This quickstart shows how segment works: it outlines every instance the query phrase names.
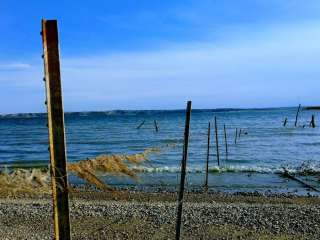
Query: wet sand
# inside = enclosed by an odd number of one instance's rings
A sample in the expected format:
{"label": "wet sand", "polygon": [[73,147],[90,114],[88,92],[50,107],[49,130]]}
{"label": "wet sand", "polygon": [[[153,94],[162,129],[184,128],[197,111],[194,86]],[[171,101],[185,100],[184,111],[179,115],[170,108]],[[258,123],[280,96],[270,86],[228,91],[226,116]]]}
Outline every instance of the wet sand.
{"label": "wet sand", "polygon": [[[290,195],[275,195],[247,194],[203,193],[195,192],[186,194],[183,215],[182,239],[320,239],[320,197],[302,197]],[[160,192],[151,192],[123,191],[115,194],[92,191],[83,191],[70,194],[70,209],[72,229],[72,239],[174,239],[176,211],[176,193]],[[52,217],[50,196],[17,196],[13,198],[5,198],[3,195],[0,201],[0,239],[52,239]]]}

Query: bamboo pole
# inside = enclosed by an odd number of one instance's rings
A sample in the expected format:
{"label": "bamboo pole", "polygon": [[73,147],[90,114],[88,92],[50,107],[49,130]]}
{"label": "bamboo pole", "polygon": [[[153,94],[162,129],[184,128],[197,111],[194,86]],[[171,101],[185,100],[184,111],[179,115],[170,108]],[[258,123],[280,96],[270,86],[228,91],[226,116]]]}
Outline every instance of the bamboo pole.
{"label": "bamboo pole", "polygon": [[228,147],[227,136],[226,127],[224,123],[224,136],[225,144],[225,148],[226,160],[228,157]]}
{"label": "bamboo pole", "polygon": [[183,198],[185,181],[186,169],[187,160],[188,156],[188,152],[189,134],[190,121],[191,113],[191,100],[187,102],[186,114],[185,129],[184,134],[184,138],[183,153],[181,167],[181,176],[179,193],[178,198],[177,220],[176,225],[176,240],[180,240],[181,222],[182,216]]}
{"label": "bamboo pole", "polygon": [[66,155],[66,149],[64,125],[64,115],[61,88],[60,66],[58,37],[57,20],[42,20],[42,33],[44,66],[46,89],[46,100],[48,116],[49,148],[50,150],[51,174],[53,201],[54,231],[56,240],[67,240],[71,239],[70,234],[70,224],[68,194],[68,183],[66,167],[67,158]]}
{"label": "bamboo pole", "polygon": [[295,123],[295,128],[297,125],[298,119],[299,111],[300,113],[301,104],[299,104],[298,109],[296,114]]}
{"label": "bamboo pole", "polygon": [[204,186],[207,191],[208,187],[208,179],[209,163],[210,147],[210,139],[211,125],[209,121],[208,125],[208,129],[207,142],[207,151],[206,166],[206,173],[205,182]]}
{"label": "bamboo pole", "polygon": [[219,149],[218,134],[217,119],[215,116],[215,132],[216,148],[217,160],[218,166],[220,166],[220,162]]}

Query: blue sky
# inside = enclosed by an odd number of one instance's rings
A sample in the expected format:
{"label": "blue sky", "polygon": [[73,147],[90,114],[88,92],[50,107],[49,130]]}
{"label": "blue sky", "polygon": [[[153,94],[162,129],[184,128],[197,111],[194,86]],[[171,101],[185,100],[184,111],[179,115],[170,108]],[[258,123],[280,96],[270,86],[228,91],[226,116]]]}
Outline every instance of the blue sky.
{"label": "blue sky", "polygon": [[42,50],[40,34],[41,18],[58,19],[59,26],[64,104],[67,111],[125,109],[171,109],[184,108],[186,100],[193,100],[193,108],[294,106],[300,103],[304,105],[320,105],[320,60],[320,1],[274,0],[210,0],[155,0],[55,1],[32,1],[2,0],[0,4],[0,85],[2,90],[0,97],[0,113],[29,112],[44,112],[45,93],[42,79],[43,75]]}

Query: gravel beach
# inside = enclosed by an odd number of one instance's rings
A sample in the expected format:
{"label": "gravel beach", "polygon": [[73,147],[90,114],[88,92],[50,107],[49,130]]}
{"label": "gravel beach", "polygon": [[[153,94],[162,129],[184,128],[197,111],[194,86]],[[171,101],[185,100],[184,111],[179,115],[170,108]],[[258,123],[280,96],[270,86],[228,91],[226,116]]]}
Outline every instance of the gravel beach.
{"label": "gravel beach", "polygon": [[[188,193],[186,197],[183,213],[182,239],[320,239],[320,199],[315,197],[275,196],[215,194]],[[174,239],[176,211],[175,193],[154,193],[132,192],[121,192],[115,196],[107,193],[90,192],[73,194],[70,199],[70,209],[72,229],[72,239]],[[47,197],[20,197],[16,198],[0,198],[0,239],[53,239],[52,223],[51,200]]]}

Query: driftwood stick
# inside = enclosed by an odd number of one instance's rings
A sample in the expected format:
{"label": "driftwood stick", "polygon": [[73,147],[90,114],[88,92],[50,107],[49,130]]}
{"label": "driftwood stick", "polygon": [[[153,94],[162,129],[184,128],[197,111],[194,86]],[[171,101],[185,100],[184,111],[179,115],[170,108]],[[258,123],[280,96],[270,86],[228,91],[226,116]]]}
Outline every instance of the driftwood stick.
{"label": "driftwood stick", "polygon": [[214,119],[215,125],[215,132],[216,148],[217,160],[218,166],[220,166],[220,162],[219,149],[218,133],[217,120],[216,116]]}
{"label": "driftwood stick", "polygon": [[144,125],[145,121],[144,119],[139,125],[137,128],[138,129],[139,129]]}
{"label": "driftwood stick", "polygon": [[311,189],[317,192],[319,192],[319,190],[305,182],[298,178],[290,174],[287,169],[284,169],[284,173],[283,171],[282,176],[286,177],[290,179],[298,182],[303,185],[307,188]]}
{"label": "driftwood stick", "polygon": [[296,114],[295,123],[295,127],[297,127],[298,119],[299,111],[300,113],[301,104],[299,104],[298,109]]}

